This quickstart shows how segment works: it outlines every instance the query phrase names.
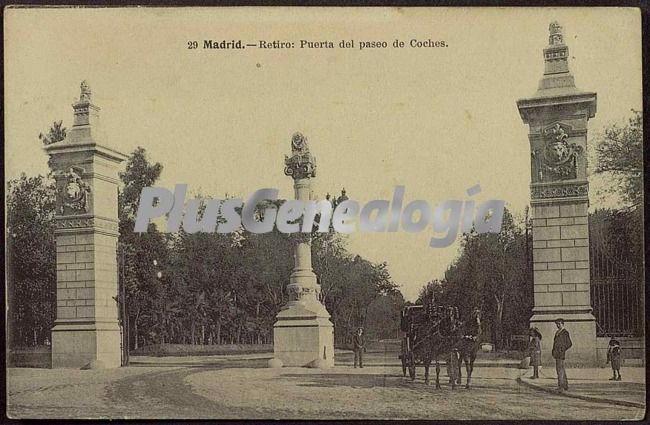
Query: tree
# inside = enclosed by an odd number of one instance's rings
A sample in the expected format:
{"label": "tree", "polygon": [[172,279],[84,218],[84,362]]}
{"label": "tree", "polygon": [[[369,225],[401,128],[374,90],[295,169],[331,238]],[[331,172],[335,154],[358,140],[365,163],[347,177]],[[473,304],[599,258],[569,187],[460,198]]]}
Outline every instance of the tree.
{"label": "tree", "polygon": [[479,307],[483,312],[483,333],[492,339],[498,348],[502,347],[512,333],[522,332],[526,329],[532,303],[532,273],[528,265],[527,235],[521,225],[517,224],[511,213],[506,209],[504,213],[502,227],[500,233],[490,233],[478,234],[474,231],[464,234],[459,256],[454,263],[450,265],[441,281],[434,280],[425,285],[420,294],[420,302],[433,293],[437,303],[458,306],[461,316],[466,319],[474,307]]}
{"label": "tree", "polygon": [[439,303],[443,298],[443,290],[442,288],[443,282],[437,279],[433,279],[425,284],[420,290],[418,297],[415,303],[418,304],[424,304],[424,300],[433,299],[434,301]]}
{"label": "tree", "polygon": [[39,138],[42,142],[46,146],[50,144],[58,142],[64,140],[66,137],[66,128],[62,127],[62,121],[55,121],[50,128],[48,134],[44,135],[43,133],[39,133]]}
{"label": "tree", "polygon": [[334,232],[332,227],[329,232],[316,232],[316,225],[313,233],[312,231],[312,247],[313,267],[317,275],[318,281],[321,287],[321,293],[320,302],[327,304],[330,293],[345,284],[343,277],[339,273],[335,272],[343,265],[340,263],[346,259],[345,242],[341,234]]}
{"label": "tree", "polygon": [[[294,264],[293,251],[298,236],[280,233],[277,229],[265,234],[251,233],[242,228],[231,234],[207,233],[188,234],[184,229],[171,235],[160,233],[152,222],[145,233],[133,233],[142,188],[154,185],[163,170],[162,164],[149,162],[145,149],[139,147],[133,152],[120,176],[123,186],[118,195],[120,283],[124,288],[129,348],[156,343],[271,343],[273,324],[280,309],[287,301],[286,290]],[[7,202],[7,261],[11,341],[20,344],[41,344],[53,325],[56,301],[56,250],[54,240],[55,182],[40,177],[23,177],[9,183]],[[335,234],[314,232],[312,254],[314,268],[322,286],[322,300],[330,311],[337,330],[338,344],[349,340],[357,326],[366,324],[371,335],[378,338],[393,334],[403,300],[384,263],[376,264],[347,252],[343,238]],[[59,123],[48,135],[40,138],[46,143],[58,139],[65,130]]]}
{"label": "tree", "polygon": [[614,124],[604,130],[604,134],[597,138],[595,149],[597,160],[594,172],[609,175],[613,184],[607,188],[607,192],[619,194],[624,202],[629,206],[639,206],[642,200],[643,184],[643,157],[642,112],[633,110],[633,116],[629,118],[627,124],[622,126]]}
{"label": "tree", "polygon": [[123,183],[123,187],[120,193],[119,200],[119,209],[120,223],[124,223],[123,226],[127,231],[126,227],[130,226],[132,232],[133,225],[138,208],[141,194],[143,188],[153,186],[162,173],[163,167],[160,163],[151,164],[148,160],[146,150],[141,147],[137,147],[135,151],[131,154],[127,163],[125,172],[120,173],[120,178]]}
{"label": "tree", "polygon": [[[359,326],[367,326],[369,310],[374,301],[379,297],[386,296],[395,296],[399,292],[388,271],[387,265],[383,263],[376,264],[364,259],[358,255],[353,256],[346,251],[326,250],[323,244],[315,244],[314,256],[319,260],[314,262],[314,270],[321,280],[322,286],[321,290],[325,294],[324,303],[329,311],[336,330],[335,337],[335,344],[345,346],[351,342],[353,334]],[[394,318],[384,318],[387,329],[392,327],[391,320],[398,320],[399,314],[395,314]],[[374,323],[377,334],[384,332],[378,324]],[[322,260],[326,256],[330,256],[328,260]]]}
{"label": "tree", "polygon": [[177,290],[179,302],[182,307],[182,313],[179,318],[189,342],[193,344],[206,342],[206,329],[208,334],[207,339],[221,343],[223,326],[233,321],[235,301],[234,293],[242,291],[246,281],[242,276],[245,272],[240,263],[241,257],[239,249],[232,244],[232,235],[213,233],[198,233],[190,234],[182,230],[173,237],[170,254],[170,281]]}
{"label": "tree", "polygon": [[370,303],[365,320],[365,331],[367,338],[372,340],[389,339],[399,338],[400,313],[405,301],[402,295],[399,291],[392,291],[384,295],[379,295]]}
{"label": "tree", "polygon": [[42,344],[49,334],[54,321],[56,304],[55,298],[56,288],[56,249],[54,237],[55,183],[42,176],[28,177],[22,174],[20,178],[9,182],[7,192],[7,285],[9,301],[9,310],[8,314],[10,338],[8,343],[18,345],[35,345]]}
{"label": "tree", "polygon": [[[126,290],[126,303],[129,326],[133,332],[129,333],[136,349],[138,346],[140,335],[139,331],[140,323],[144,313],[153,309],[155,304],[165,292],[160,288],[161,282],[157,276],[161,268],[168,263],[168,242],[165,236],[158,231],[154,223],[150,224],[147,233],[134,233],[135,215],[138,209],[142,188],[153,186],[160,176],[163,166],[159,163],[151,164],[148,159],[145,148],[139,147],[131,155],[127,162],[125,171],[119,174],[124,186],[118,195],[119,235],[120,254],[122,261],[124,283]],[[153,320],[153,315],[148,315],[149,320]],[[167,278],[167,272],[162,275]]]}

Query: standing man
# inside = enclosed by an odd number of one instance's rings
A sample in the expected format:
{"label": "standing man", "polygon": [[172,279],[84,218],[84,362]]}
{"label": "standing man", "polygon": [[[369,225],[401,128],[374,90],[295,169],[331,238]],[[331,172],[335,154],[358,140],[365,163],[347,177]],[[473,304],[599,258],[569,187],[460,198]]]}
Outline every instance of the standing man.
{"label": "standing man", "polygon": [[555,335],[552,350],[552,355],[556,362],[556,368],[558,379],[558,387],[559,391],[564,391],[568,390],[568,382],[564,365],[565,355],[566,351],[571,348],[572,344],[569,333],[564,327],[564,320],[561,318],[559,318],[554,321],[558,329]]}
{"label": "standing man", "polygon": [[363,335],[363,328],[359,327],[356,334],[353,338],[354,354],[354,368],[356,368],[358,363],[360,368],[363,368],[363,353],[365,349],[365,345]]}

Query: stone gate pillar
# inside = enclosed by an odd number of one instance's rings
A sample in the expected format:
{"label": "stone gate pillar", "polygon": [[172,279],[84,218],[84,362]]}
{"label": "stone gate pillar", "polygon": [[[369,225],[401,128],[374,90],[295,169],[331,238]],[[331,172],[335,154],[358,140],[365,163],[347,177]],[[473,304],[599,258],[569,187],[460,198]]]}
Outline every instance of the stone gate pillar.
{"label": "stone gate pillar", "polygon": [[531,148],[531,204],[533,211],[534,309],[530,324],[539,328],[543,337],[543,363],[552,363],[551,350],[556,327],[553,320],[562,316],[573,340],[573,346],[567,355],[567,363],[595,364],[596,360],[596,326],[590,299],[589,233],[588,226],[588,187],[586,163],[587,123],[596,113],[596,93],[579,91],[574,84],[574,78],[568,67],[568,48],[563,41],[562,27],[556,22],[549,25],[549,44],[543,51],[545,70],[536,93],[530,98],[518,100],[517,105],[522,119],[529,127],[529,140]]}
{"label": "stone gate pillar", "polygon": [[118,227],[117,193],[118,189],[118,166],[127,156],[97,143],[99,108],[91,103],[91,91],[86,83],[82,81],[80,99],[73,104],[74,123],[64,140],[46,146],[50,167],[56,180],[56,227],[55,234],[57,254],[57,305],[55,326],[52,330],[52,368],[81,367],[94,360],[99,367],[119,367],[121,362],[120,333],[116,301],[118,272],[116,258]]}
{"label": "stone gate pillar", "polygon": [[[298,240],[294,254],[295,264],[287,290],[290,300],[277,315],[277,320],[274,326],[274,358],[281,360],[284,366],[306,366],[318,359],[321,366],[329,367],[334,366],[334,332],[329,313],[319,300],[320,286],[312,269],[310,233],[297,233]],[[315,159],[309,151],[306,140],[299,132],[292,136],[292,156],[285,159],[285,174],[294,178],[295,199],[306,201],[310,199],[311,178],[315,176]]]}

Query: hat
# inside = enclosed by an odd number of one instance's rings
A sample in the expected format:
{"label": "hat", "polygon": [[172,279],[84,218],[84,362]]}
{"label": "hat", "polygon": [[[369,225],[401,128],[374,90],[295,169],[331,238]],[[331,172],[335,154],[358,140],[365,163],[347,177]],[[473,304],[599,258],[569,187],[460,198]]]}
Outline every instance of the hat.
{"label": "hat", "polygon": [[535,332],[540,340],[542,339],[542,336],[538,328],[536,327],[532,327],[531,329],[530,327],[530,332]]}
{"label": "hat", "polygon": [[562,318],[558,318],[553,322],[558,323],[564,324],[564,319]]}

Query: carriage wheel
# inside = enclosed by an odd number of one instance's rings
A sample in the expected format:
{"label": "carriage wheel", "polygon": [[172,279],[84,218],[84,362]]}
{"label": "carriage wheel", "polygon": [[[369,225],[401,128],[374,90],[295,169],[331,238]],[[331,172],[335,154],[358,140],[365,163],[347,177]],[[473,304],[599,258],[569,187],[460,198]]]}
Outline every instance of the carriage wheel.
{"label": "carriage wheel", "polygon": [[412,380],[416,379],[415,378],[416,371],[415,358],[413,352],[409,353],[408,365],[409,375]]}

